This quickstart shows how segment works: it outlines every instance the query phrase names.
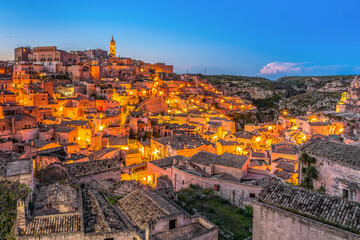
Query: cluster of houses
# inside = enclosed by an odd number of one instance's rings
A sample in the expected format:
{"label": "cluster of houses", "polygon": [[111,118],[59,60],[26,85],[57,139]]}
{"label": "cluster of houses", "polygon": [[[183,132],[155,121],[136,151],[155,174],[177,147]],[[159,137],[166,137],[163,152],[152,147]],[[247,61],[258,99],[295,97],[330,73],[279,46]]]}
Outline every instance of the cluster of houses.
{"label": "cluster of houses", "polygon": [[[178,191],[193,185],[208,189],[239,207],[254,205],[254,239],[276,239],[276,234],[283,231],[279,226],[272,226],[273,213],[280,219],[288,213],[294,221],[294,227],[302,229],[304,223],[299,220],[300,216],[307,219],[306,235],[312,235],[311,221],[325,222],[324,233],[330,229],[341,237],[351,238],[359,233],[359,221],[353,224],[323,215],[301,209],[295,203],[288,205],[285,198],[293,195],[299,205],[307,201],[299,196],[301,191],[320,201],[340,201],[325,207],[331,212],[338,208],[339,203],[354,210],[338,217],[351,219],[359,213],[360,191],[360,126],[354,121],[336,113],[315,113],[310,111],[306,116],[292,116],[285,110],[277,120],[272,122],[241,125],[231,116],[257,112],[256,107],[250,102],[235,96],[227,96],[198,75],[173,73],[172,66],[163,64],[148,64],[138,60],[116,57],[116,48],[112,39],[109,56],[101,50],[75,51],[67,53],[53,47],[23,48],[15,50],[15,62],[0,75],[0,179],[25,183],[33,191],[24,199],[19,200],[17,208],[16,237],[20,239],[90,239],[218,239],[218,227],[200,215],[191,216],[172,201]],[[304,158],[315,158],[313,163],[317,176],[310,180],[312,188],[319,193],[296,187],[309,180],[305,170],[308,166]]]}

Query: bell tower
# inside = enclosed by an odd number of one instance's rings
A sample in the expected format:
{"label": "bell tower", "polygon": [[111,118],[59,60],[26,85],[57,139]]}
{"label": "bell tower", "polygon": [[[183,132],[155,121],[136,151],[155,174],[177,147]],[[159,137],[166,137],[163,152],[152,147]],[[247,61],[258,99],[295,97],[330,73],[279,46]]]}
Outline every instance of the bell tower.
{"label": "bell tower", "polygon": [[112,38],[110,42],[109,52],[109,56],[113,56],[116,57],[116,49],[115,42],[113,36],[112,37]]}

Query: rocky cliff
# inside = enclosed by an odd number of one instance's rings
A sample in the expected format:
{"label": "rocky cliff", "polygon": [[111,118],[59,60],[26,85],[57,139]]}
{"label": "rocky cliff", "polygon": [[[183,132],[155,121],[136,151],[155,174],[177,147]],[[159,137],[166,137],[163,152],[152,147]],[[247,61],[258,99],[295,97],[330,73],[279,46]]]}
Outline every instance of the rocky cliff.
{"label": "rocky cliff", "polygon": [[261,121],[270,121],[277,117],[282,109],[286,109],[291,113],[295,115],[302,115],[306,113],[310,107],[315,111],[324,111],[335,110],[336,104],[341,99],[341,93],[347,90],[355,77],[351,75],[331,76],[314,76],[304,77],[292,76],[279,78],[275,81],[258,77],[233,76],[223,75],[214,75],[212,76],[202,76],[225,94],[235,96],[239,96],[245,99],[252,101],[258,108],[257,118]]}

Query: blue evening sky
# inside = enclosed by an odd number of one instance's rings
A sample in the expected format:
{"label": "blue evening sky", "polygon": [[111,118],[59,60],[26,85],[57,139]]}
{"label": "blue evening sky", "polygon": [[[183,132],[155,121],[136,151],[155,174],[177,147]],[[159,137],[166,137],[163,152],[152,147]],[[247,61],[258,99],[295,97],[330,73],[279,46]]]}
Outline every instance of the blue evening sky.
{"label": "blue evening sky", "polygon": [[64,0],[60,1],[36,1],[24,0],[10,1],[0,0],[0,60],[13,60],[13,48],[20,46],[45,46],[54,45],[66,51],[99,48],[108,50],[108,45],[113,33],[119,55],[149,62],[164,62],[174,65],[176,72],[180,73],[188,71],[194,73],[203,73],[206,67],[207,74],[234,74],[254,76],[262,76],[273,79],[285,75],[315,75],[360,74],[360,19],[359,15],[360,1],[334,0],[244,0],[200,1],[195,0],[145,1],[140,0],[134,1],[91,1]]}

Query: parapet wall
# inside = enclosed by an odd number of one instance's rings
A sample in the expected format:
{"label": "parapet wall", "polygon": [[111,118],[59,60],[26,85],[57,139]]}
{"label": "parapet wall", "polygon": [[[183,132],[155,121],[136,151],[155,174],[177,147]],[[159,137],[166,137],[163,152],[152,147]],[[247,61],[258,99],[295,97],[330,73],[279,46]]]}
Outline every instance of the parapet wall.
{"label": "parapet wall", "polygon": [[253,240],[259,240],[288,239],[297,240],[295,239],[318,240],[322,239],[331,240],[341,240],[345,239],[352,240],[360,240],[360,235],[353,233],[313,220],[267,204],[259,202],[254,202],[253,207]]}

